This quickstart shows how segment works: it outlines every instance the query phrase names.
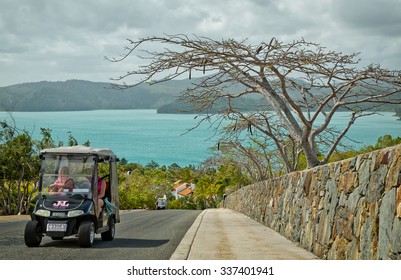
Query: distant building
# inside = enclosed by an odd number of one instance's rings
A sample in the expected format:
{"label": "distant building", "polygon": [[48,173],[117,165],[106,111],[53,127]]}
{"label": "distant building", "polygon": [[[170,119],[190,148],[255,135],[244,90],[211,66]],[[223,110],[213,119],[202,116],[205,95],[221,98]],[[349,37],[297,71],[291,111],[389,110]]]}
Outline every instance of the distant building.
{"label": "distant building", "polygon": [[176,181],[172,187],[171,194],[177,199],[181,197],[193,196],[193,191],[195,188],[196,187],[195,184],[185,182],[181,182],[181,180],[177,181],[177,183]]}

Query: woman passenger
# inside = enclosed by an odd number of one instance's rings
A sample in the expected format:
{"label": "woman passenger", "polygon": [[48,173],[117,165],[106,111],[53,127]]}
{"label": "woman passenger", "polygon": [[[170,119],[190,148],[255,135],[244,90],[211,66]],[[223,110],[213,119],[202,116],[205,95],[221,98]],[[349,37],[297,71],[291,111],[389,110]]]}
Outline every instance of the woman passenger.
{"label": "woman passenger", "polygon": [[106,182],[105,180],[98,177],[98,185],[97,189],[98,195],[98,204],[97,217],[99,217],[101,210],[104,205],[104,200],[103,200],[105,196],[106,190]]}

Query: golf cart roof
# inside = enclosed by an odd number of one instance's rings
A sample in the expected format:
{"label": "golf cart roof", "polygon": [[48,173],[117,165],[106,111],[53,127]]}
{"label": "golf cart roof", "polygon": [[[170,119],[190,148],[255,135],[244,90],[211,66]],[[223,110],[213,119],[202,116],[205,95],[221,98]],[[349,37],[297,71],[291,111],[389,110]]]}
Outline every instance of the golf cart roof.
{"label": "golf cart roof", "polygon": [[78,155],[97,155],[101,157],[105,157],[116,158],[116,156],[110,149],[106,148],[98,148],[83,146],[71,146],[69,147],[62,147],[45,149],[40,152],[41,155],[49,154],[58,155],[73,155],[71,154]]}

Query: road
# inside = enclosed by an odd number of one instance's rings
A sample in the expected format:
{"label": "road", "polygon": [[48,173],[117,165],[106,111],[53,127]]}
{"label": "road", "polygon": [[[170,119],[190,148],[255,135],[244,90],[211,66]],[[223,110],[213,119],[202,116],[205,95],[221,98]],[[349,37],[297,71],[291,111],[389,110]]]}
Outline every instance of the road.
{"label": "road", "polygon": [[4,223],[0,223],[0,259],[5,260],[39,260],[43,259],[50,260],[154,260],[168,260],[173,253],[183,237],[196,218],[202,212],[197,210],[160,210],[158,211],[135,211],[121,212],[121,223],[117,224],[116,229],[116,235],[114,241],[102,241],[100,235],[96,235],[95,243],[92,248],[80,248],[77,243],[77,238],[73,237],[68,237],[61,241],[54,241],[48,237],[44,237],[40,246],[36,248],[29,248],[25,245],[23,235],[26,221],[17,221]]}

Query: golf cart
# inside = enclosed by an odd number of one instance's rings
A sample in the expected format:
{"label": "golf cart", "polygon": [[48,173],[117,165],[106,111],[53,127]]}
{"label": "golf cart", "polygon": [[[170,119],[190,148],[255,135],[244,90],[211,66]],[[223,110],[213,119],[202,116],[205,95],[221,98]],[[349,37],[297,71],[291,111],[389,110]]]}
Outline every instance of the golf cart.
{"label": "golf cart", "polygon": [[[25,244],[29,247],[39,246],[44,235],[48,236],[55,240],[60,240],[68,236],[77,236],[79,247],[91,247],[94,241],[95,234],[101,234],[102,240],[109,241],[114,240],[115,230],[115,224],[120,222],[118,194],[117,157],[111,150],[80,146],[72,147],[62,147],[42,150],[40,153],[41,165],[38,200],[31,216],[31,220],[26,225],[24,235]],[[101,179],[106,181],[106,189],[104,199],[104,206],[100,209],[98,204],[98,184]],[[100,210],[100,216],[96,216]]]}

